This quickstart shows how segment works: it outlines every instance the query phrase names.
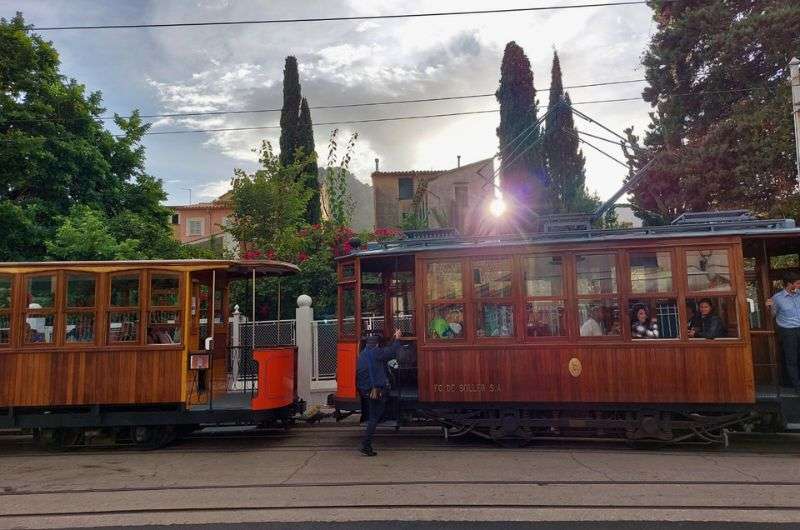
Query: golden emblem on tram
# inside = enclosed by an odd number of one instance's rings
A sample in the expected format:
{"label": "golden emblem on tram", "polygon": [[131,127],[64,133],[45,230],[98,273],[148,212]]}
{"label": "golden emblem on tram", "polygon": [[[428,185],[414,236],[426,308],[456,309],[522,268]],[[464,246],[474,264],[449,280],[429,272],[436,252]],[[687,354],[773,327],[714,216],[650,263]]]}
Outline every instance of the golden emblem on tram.
{"label": "golden emblem on tram", "polygon": [[568,367],[569,372],[572,376],[578,378],[581,374],[582,370],[582,366],[581,361],[577,358],[574,357],[569,360]]}

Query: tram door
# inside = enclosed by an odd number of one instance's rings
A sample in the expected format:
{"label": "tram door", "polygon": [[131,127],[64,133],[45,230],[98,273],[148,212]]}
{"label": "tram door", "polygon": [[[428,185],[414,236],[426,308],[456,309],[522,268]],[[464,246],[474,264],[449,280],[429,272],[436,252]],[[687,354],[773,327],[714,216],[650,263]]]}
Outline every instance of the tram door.
{"label": "tram door", "polygon": [[[215,392],[226,390],[228,369],[228,327],[225,313],[227,288],[223,273],[218,272],[213,280],[210,272],[205,271],[192,277],[192,323],[190,335],[190,350],[195,351],[205,350],[206,340],[209,336],[213,338],[213,344],[210,368],[206,375],[205,387],[212,385]],[[211,293],[213,283],[216,288],[213,303]]]}
{"label": "tram door", "polygon": [[778,392],[781,387],[790,386],[776,333],[774,320],[766,305],[766,300],[783,288],[782,277],[788,271],[800,272],[800,257],[798,253],[796,239],[776,239],[748,239],[744,241],[744,260],[746,295],[748,309],[756,388],[762,392]]}

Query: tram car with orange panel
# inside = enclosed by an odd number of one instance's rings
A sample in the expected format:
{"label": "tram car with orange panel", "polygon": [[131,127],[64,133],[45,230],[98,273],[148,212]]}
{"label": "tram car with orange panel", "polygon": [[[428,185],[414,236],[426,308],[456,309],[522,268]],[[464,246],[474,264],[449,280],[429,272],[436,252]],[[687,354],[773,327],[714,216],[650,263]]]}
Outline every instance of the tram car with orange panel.
{"label": "tram car with orange panel", "polygon": [[404,352],[392,368],[387,417],[402,425],[426,420],[444,426],[450,436],[473,433],[493,439],[568,436],[597,436],[636,440],[719,442],[733,429],[800,427],[798,395],[781,385],[783,371],[772,318],[764,302],[781,287],[782,273],[800,268],[800,232],[792,220],[758,220],[740,211],[684,215],[668,226],[610,230],[555,225],[525,236],[460,237],[448,230],[413,232],[403,239],[358,248],[338,261],[339,326],[337,392],[331,399],[340,417],[360,409],[355,383],[356,359],[365,334],[379,332],[388,340],[394,328],[402,329]]}
{"label": "tram car with orange panel", "polygon": [[296,391],[296,351],[293,345],[253,350],[229,342],[228,310],[229,282],[238,278],[254,282],[259,276],[280,276],[297,272],[296,265],[274,261],[183,260],[153,261],[0,263],[0,428],[31,428],[39,440],[49,447],[79,446],[96,438],[151,447],[165,444],[178,435],[206,425],[286,423],[303,408]]}

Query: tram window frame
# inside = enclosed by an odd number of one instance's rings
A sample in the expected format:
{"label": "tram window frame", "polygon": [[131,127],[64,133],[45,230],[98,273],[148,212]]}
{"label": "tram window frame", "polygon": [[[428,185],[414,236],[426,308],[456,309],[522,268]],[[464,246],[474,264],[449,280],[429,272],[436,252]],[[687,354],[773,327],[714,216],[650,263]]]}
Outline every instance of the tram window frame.
{"label": "tram window frame", "polygon": [[14,314],[15,276],[12,274],[0,274],[0,282],[7,280],[8,282],[7,304],[4,304],[0,296],[0,321],[5,318],[6,322],[5,335],[0,334],[0,349],[5,348],[10,348],[14,337],[14,325],[15,321]]}
{"label": "tram window frame", "polygon": [[[567,256],[561,253],[551,253],[527,254],[520,256],[520,273],[521,285],[520,290],[523,301],[522,316],[523,329],[521,331],[524,341],[561,340],[569,340],[568,307],[569,298],[567,277],[568,261]],[[560,259],[560,292],[556,294],[546,295],[531,293],[528,287],[530,281],[536,281],[536,277],[528,278],[529,261],[542,258]],[[537,304],[543,304],[556,305],[559,316],[558,320],[559,334],[555,335],[529,335],[530,308]]]}
{"label": "tram window frame", "polygon": [[[683,328],[680,307],[680,298],[678,294],[677,261],[674,249],[670,248],[637,248],[624,250],[624,277],[628,280],[623,287],[627,295],[620,310],[624,311],[625,319],[622,324],[628,323],[624,335],[633,342],[664,340],[672,342],[683,338]],[[658,261],[658,254],[665,254],[669,255],[670,290],[634,290],[633,258],[653,253]],[[638,314],[638,309],[645,306],[651,320],[658,319],[657,310],[659,303],[673,304],[674,308],[674,323],[677,329],[677,335],[673,337],[664,337],[667,327],[658,322],[658,337],[636,337],[634,331],[635,310]]]}
{"label": "tram window frame", "polygon": [[[471,323],[474,328],[475,340],[479,342],[496,341],[509,341],[517,338],[517,298],[518,283],[514,256],[510,255],[504,256],[489,255],[485,256],[474,257],[469,260],[470,279],[469,283],[473,319]],[[483,296],[478,292],[476,279],[477,265],[481,263],[506,261],[508,265],[509,283],[507,296]],[[487,335],[478,333],[487,328],[485,317],[482,323],[480,318],[485,315],[483,307],[490,306],[510,307],[510,333],[502,335]]]}
{"label": "tram window frame", "polygon": [[[80,271],[64,271],[62,285],[63,294],[61,298],[60,312],[63,316],[59,327],[60,331],[60,339],[65,347],[82,347],[96,345],[98,338],[98,301],[100,278],[98,274]],[[71,277],[79,277],[90,278],[93,282],[94,292],[92,298],[92,304],[84,306],[69,306],[69,290]],[[81,314],[91,314],[93,319],[91,340],[67,340],[67,328],[70,315],[79,315]]]}
{"label": "tram window frame", "polygon": [[[150,270],[146,276],[146,283],[147,287],[146,294],[146,308],[144,321],[145,331],[144,342],[150,347],[174,347],[182,345],[184,341],[185,326],[181,316],[183,316],[182,305],[184,297],[183,293],[184,285],[184,276],[181,272],[162,270]],[[152,316],[158,312],[165,313],[175,313],[174,323],[178,340],[176,341],[174,337],[167,335],[174,342],[151,342],[150,329],[152,325],[151,320]],[[176,277],[178,282],[175,305],[158,305],[153,303],[153,282],[154,278],[159,276],[164,277]],[[159,322],[154,325],[164,325]],[[158,340],[163,340],[160,335]]]}
{"label": "tram window frame", "polygon": [[[23,278],[23,286],[25,297],[22,322],[23,329],[22,344],[28,348],[51,348],[59,345],[60,339],[59,309],[60,305],[60,279],[61,273],[50,271],[41,272],[25,274]],[[53,301],[50,307],[31,308],[30,305],[34,302],[27,302],[31,295],[30,288],[32,279],[50,277],[52,280],[52,291]],[[51,341],[34,341],[29,339],[34,335],[28,332],[27,325],[32,318],[45,318],[45,324],[48,318],[52,318],[51,331]]]}
{"label": "tram window frame", "polygon": [[[686,318],[683,324],[682,336],[686,337],[690,342],[705,341],[742,341],[744,331],[742,326],[739,303],[742,288],[738,287],[737,277],[744,274],[739,272],[736,263],[734,250],[731,246],[709,245],[683,247],[681,254],[683,262],[683,285],[685,294],[683,298],[685,307],[683,309]],[[689,252],[702,252],[704,251],[724,251],[727,256],[729,282],[727,289],[705,290],[691,290],[690,285],[690,277],[688,263]],[[700,301],[707,298],[713,301],[713,314],[721,318],[720,313],[721,307],[720,300],[725,298],[725,305],[733,311],[732,319],[723,319],[724,324],[735,324],[735,334],[730,334],[730,327],[726,326],[727,336],[710,339],[699,337],[690,337],[688,332],[692,320],[686,311],[692,303],[699,306]],[[695,315],[700,313],[696,310]]]}
{"label": "tram window frame", "polygon": [[[464,344],[471,335],[471,328],[468,324],[471,320],[471,313],[468,303],[467,294],[470,290],[465,284],[467,275],[465,271],[467,260],[462,258],[434,258],[423,261],[423,283],[422,287],[424,304],[423,311],[424,337],[426,343],[447,344]],[[459,264],[460,272],[460,297],[450,298],[431,298],[429,287],[430,266],[443,263]],[[433,322],[430,313],[437,308],[446,309],[448,316],[454,312],[461,312],[461,330],[460,335],[452,338],[438,337],[433,336],[431,326]],[[440,313],[437,318],[443,318]]]}
{"label": "tram window frame", "polygon": [[[624,327],[622,316],[623,312],[623,294],[620,289],[624,285],[621,277],[622,263],[620,252],[598,251],[586,251],[588,252],[575,253],[573,257],[573,268],[571,273],[574,287],[574,293],[572,305],[574,312],[572,319],[575,324],[575,338],[580,342],[600,340],[601,341],[620,341],[627,337],[627,332]],[[609,256],[613,258],[615,292],[581,293],[579,285],[579,264],[581,258],[591,256]],[[609,333],[614,330],[613,320],[610,330],[601,335],[581,335],[581,329],[589,320],[581,320],[581,305],[587,305],[591,307],[597,305],[604,308],[611,307],[613,312],[614,305],[608,307],[607,302],[615,304],[618,315],[617,325],[618,333]]]}
{"label": "tram window frame", "polygon": [[[108,345],[137,345],[142,344],[143,331],[142,330],[144,321],[143,317],[144,279],[144,275],[143,271],[133,270],[110,273],[107,280],[108,283],[106,319],[105,321]],[[135,276],[138,282],[137,293],[137,305],[133,306],[117,306],[112,304],[113,288],[113,281],[115,277],[132,277]],[[115,313],[135,313],[137,318],[136,324],[134,328],[136,331],[136,339],[131,341],[117,340],[113,340],[113,335],[111,330],[112,316]]]}
{"label": "tram window frame", "polygon": [[[398,329],[403,330],[403,338],[407,340],[416,338],[416,325],[415,323],[417,314],[415,290],[416,285],[413,270],[394,270],[389,273],[387,297],[389,301],[388,305],[391,314],[386,316],[391,318],[391,330]],[[401,322],[398,317],[398,311],[395,307],[401,305],[395,302],[401,299],[406,300],[405,309],[406,313],[402,316],[411,317]],[[405,281],[399,278],[400,275],[409,277],[411,281]],[[403,322],[407,323],[405,330]]]}

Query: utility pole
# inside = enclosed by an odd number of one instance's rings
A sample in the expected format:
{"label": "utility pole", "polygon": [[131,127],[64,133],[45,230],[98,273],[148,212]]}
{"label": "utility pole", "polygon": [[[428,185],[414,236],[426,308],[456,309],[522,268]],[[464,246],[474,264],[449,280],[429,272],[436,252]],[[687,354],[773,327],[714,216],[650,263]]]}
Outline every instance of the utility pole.
{"label": "utility pole", "polygon": [[790,80],[792,91],[793,117],[794,122],[797,163],[798,178],[800,179],[800,60],[796,57],[789,62],[790,76]]}

